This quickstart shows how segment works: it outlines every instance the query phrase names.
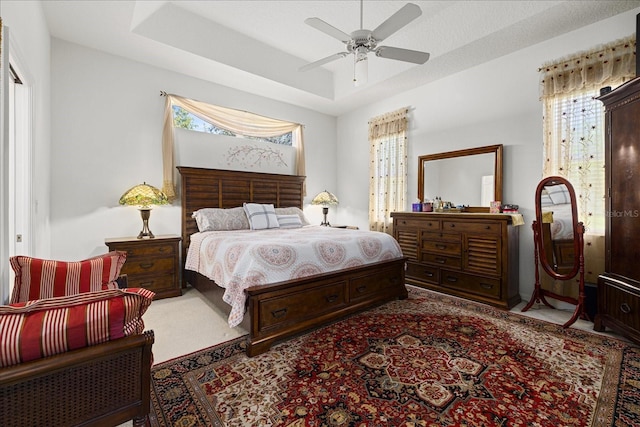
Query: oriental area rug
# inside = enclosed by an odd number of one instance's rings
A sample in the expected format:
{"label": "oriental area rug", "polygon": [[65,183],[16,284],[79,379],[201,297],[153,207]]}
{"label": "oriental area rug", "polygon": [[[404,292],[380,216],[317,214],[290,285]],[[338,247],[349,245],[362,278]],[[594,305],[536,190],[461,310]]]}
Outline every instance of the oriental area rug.
{"label": "oriental area rug", "polygon": [[350,426],[354,427],[377,426],[530,426],[541,427],[582,426],[640,426],[640,348],[625,341],[540,321],[457,298],[409,287],[409,299],[391,302],[273,346],[269,352],[250,358],[245,355],[245,339],[241,338],[153,366],[150,426],[296,426]]}

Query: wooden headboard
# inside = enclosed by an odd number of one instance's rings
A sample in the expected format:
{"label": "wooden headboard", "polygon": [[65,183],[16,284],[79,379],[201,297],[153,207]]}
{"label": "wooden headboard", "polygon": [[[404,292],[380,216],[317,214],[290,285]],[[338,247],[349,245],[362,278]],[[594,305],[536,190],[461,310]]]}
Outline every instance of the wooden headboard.
{"label": "wooden headboard", "polygon": [[181,177],[181,187],[182,211],[181,215],[182,245],[182,259],[184,264],[191,235],[198,231],[196,221],[191,217],[194,211],[204,208],[230,208],[242,206],[244,202],[261,203],[273,203],[275,207],[303,207],[304,176],[289,175],[197,168],[177,166]]}

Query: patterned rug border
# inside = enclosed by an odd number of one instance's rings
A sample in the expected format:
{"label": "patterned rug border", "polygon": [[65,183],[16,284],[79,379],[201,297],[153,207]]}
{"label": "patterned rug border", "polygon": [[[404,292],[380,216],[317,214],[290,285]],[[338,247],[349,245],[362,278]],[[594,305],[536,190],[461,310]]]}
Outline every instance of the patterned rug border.
{"label": "patterned rug border", "polygon": [[[618,418],[614,421],[618,408],[625,399],[625,391],[619,389],[623,375],[630,374],[614,368],[622,363],[620,359],[633,357],[636,361],[639,353],[638,346],[622,338],[600,334],[582,329],[564,328],[560,325],[549,321],[530,317],[522,314],[499,309],[488,305],[412,286],[407,286],[410,298],[428,298],[430,301],[448,305],[467,312],[472,316],[476,313],[481,316],[488,316],[526,327],[534,327],[554,336],[574,339],[600,346],[624,349],[616,359],[607,364],[603,382],[599,394],[600,398],[593,412],[592,426],[609,426],[628,425]],[[187,386],[190,390],[192,400],[199,408],[200,412],[208,414],[210,424],[214,426],[225,426],[209,401],[196,392],[199,383],[194,379],[194,371],[205,370],[213,364],[228,358],[243,356],[246,349],[247,334],[227,341],[158,363],[152,367],[152,376],[175,365],[188,364],[194,358],[202,361],[199,367],[192,363],[195,366],[185,368],[188,374],[183,377],[185,382],[191,382]],[[395,304],[402,304],[404,301],[392,301],[381,306],[348,317],[289,339],[294,340],[327,328],[336,323],[368,313],[392,311]],[[150,423],[152,427],[166,425],[159,423],[153,404],[160,405],[157,401],[154,380],[152,379],[152,406],[150,414]],[[625,390],[633,401],[629,405],[634,406],[637,398],[638,390]],[[279,346],[288,344],[286,341],[274,345],[269,352],[278,352]],[[635,381],[640,379],[640,366],[631,378]],[[610,405],[603,404],[603,400],[615,403]]]}

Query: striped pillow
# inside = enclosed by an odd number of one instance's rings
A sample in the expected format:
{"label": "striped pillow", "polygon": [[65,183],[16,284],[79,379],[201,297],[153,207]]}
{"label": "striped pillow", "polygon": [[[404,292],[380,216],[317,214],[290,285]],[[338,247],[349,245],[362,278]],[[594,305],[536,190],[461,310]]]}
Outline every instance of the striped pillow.
{"label": "striped pillow", "polygon": [[244,203],[243,206],[250,225],[251,230],[255,230],[275,228],[280,228],[273,204]]}
{"label": "striped pillow", "polygon": [[115,283],[126,260],[126,252],[113,251],[108,253],[81,261],[71,262],[47,260],[23,256],[15,256],[10,258],[10,262],[15,274],[15,281],[10,303],[16,303],[76,294],[84,292],[93,292],[105,289],[118,289],[117,283]]}
{"label": "striped pillow", "polygon": [[0,307],[0,368],[97,344],[144,332],[143,315],[151,303],[155,293],[143,288],[132,288],[121,290],[108,290],[19,303]]}

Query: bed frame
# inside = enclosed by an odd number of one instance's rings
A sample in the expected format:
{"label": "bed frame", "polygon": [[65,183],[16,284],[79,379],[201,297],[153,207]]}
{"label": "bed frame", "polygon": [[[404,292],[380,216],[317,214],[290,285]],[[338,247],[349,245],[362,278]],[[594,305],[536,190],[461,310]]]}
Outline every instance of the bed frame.
{"label": "bed frame", "polygon": [[[331,322],[348,315],[399,298],[408,298],[404,280],[405,258],[401,257],[391,260],[264,286],[247,288],[247,310],[244,323],[249,331],[247,354],[253,356],[268,351],[272,344],[276,341]],[[185,167],[179,166],[181,181],[182,219],[183,267],[192,234],[198,231],[191,213],[202,208],[229,208],[242,206],[243,202],[262,203],[273,203],[275,207],[303,206],[305,176],[298,176]],[[184,283],[189,283],[219,308],[220,287],[206,277],[183,269]]]}

